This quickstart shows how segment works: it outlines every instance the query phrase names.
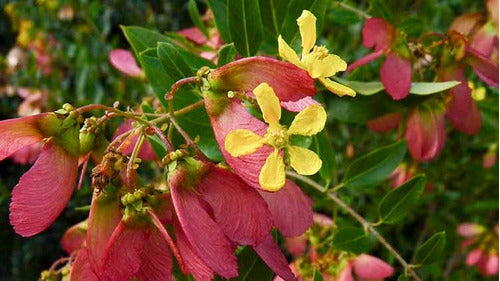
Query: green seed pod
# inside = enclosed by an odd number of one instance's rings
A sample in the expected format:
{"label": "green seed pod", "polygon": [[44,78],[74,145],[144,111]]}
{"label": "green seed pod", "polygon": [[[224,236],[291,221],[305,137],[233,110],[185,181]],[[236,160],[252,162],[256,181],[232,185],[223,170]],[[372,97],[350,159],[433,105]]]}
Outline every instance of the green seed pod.
{"label": "green seed pod", "polygon": [[88,153],[94,148],[94,144],[95,138],[96,137],[94,133],[88,132],[80,131],[79,137],[80,147],[80,154],[83,155]]}

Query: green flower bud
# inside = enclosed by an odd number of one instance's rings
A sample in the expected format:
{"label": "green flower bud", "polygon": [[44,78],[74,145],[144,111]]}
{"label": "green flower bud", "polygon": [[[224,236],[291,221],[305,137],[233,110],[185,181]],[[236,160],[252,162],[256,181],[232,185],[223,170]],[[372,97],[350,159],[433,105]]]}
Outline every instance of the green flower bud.
{"label": "green flower bud", "polygon": [[90,152],[94,147],[95,134],[93,133],[87,132],[83,132],[81,130],[79,136],[80,148],[79,150],[81,155],[86,154]]}

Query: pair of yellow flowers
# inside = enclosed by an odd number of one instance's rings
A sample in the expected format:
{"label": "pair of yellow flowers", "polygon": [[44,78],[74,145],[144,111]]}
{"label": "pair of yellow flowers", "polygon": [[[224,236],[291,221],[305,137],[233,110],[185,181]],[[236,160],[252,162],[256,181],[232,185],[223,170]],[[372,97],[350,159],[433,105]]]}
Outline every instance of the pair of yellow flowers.
{"label": "pair of yellow flowers", "polygon": [[[313,105],[309,106],[297,114],[288,129],[279,123],[281,116],[281,109],[280,102],[273,89],[267,83],[262,83],[254,89],[257,102],[263,114],[263,119],[269,126],[265,136],[260,136],[251,131],[244,129],[238,129],[230,132],[225,139],[225,148],[231,156],[236,157],[251,154],[264,145],[272,146],[274,150],[268,157],[259,174],[259,183],[264,190],[276,191],[285,185],[286,176],[283,155],[287,154],[289,158],[289,165],[298,173],[304,175],[312,175],[319,171],[322,165],[321,159],[313,152],[305,148],[290,144],[290,136],[295,135],[311,136],[323,130],[327,116],[323,107],[319,105]],[[285,60],[307,71],[312,78],[317,79],[330,91],[340,96],[348,95],[355,97],[355,93],[352,89],[328,79],[339,71],[346,71],[347,64],[338,56],[329,53],[325,47],[315,46],[316,38],[316,18],[311,12],[304,10],[302,14],[297,20],[302,41],[302,54],[301,59],[290,46],[279,35],[278,42],[280,56]]]}

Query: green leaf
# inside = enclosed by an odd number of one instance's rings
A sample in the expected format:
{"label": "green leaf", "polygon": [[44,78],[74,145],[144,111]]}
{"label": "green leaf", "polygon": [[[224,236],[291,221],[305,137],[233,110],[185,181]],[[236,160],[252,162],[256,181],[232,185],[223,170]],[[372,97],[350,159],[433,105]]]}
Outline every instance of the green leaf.
{"label": "green leaf", "polygon": [[317,25],[316,30],[317,34],[321,33],[323,25],[326,12],[331,2],[326,0],[291,0],[288,5],[286,15],[283,21],[281,29],[281,34],[286,41],[290,44],[295,40],[295,38],[299,32],[296,20],[301,14],[303,10],[308,10],[316,16],[317,20]]}
{"label": "green leaf", "polygon": [[229,32],[236,49],[241,56],[248,57],[256,54],[262,42],[263,30],[259,5],[258,0],[228,0],[228,16]]}
{"label": "green leaf", "polygon": [[355,227],[345,227],[340,229],[335,235],[333,239],[333,246],[337,249],[351,252],[357,254],[363,253],[363,252],[367,251],[370,242],[369,238],[363,230],[363,229]]}
{"label": "green leaf", "polygon": [[401,219],[410,211],[412,206],[417,202],[425,187],[426,179],[424,175],[417,175],[400,186],[388,193],[382,200],[379,205],[380,220],[386,223],[394,223]]}
{"label": "green leaf", "polygon": [[142,52],[148,49],[157,47],[157,42],[167,42],[169,39],[161,34],[151,30],[144,28],[136,26],[121,26],[125,36],[137,56]]}
{"label": "green leaf", "polygon": [[269,268],[260,258],[253,250],[252,248],[247,246],[237,255],[238,261],[238,277],[230,279],[233,281],[249,281],[256,280],[269,281],[273,280],[274,273]]}
{"label": "green leaf", "polygon": [[[212,127],[207,113],[204,107],[200,107],[196,109],[189,112],[189,113],[178,116],[177,120],[179,124],[193,139],[197,136],[201,137],[199,138],[198,146],[205,155],[210,159],[214,161],[219,162],[223,160],[223,157],[216,142]],[[176,94],[173,102],[176,110],[201,100],[199,93],[196,89],[187,87],[182,87]],[[183,140],[181,140],[182,144]]]}
{"label": "green leaf", "polygon": [[323,275],[316,269],[315,268],[313,275],[313,280],[311,281],[323,281]]}
{"label": "green leaf", "polygon": [[283,21],[284,20],[289,2],[289,0],[259,0],[260,7],[264,32],[264,43],[268,48],[270,53],[277,53],[277,39],[280,34]]}
{"label": "green leaf", "polygon": [[464,210],[467,212],[476,211],[480,211],[495,210],[499,209],[499,204],[498,200],[494,199],[496,200],[481,200],[476,202],[472,202],[468,203]]}
{"label": "green leaf", "polygon": [[447,81],[445,82],[414,82],[411,84],[410,93],[420,95],[427,95],[441,92],[452,88],[460,84],[462,82],[458,81]]}
{"label": "green leaf", "polygon": [[420,36],[425,29],[425,25],[422,19],[415,17],[409,16],[411,17],[406,17],[400,24],[398,27],[398,31],[399,30],[409,35],[409,36],[416,37]]}
{"label": "green leaf", "polygon": [[231,37],[229,32],[229,28],[227,14],[227,4],[228,0],[207,0],[209,8],[213,12],[215,23],[220,35],[224,42],[231,42]]}
{"label": "green leaf", "polygon": [[[448,81],[444,82],[413,82],[409,91],[411,94],[422,95],[428,95],[437,93],[453,88],[461,83],[458,81]],[[367,96],[373,95],[385,89],[382,83],[378,81],[365,82],[361,81],[351,81],[336,77],[334,79],[340,83],[350,87],[358,93],[362,95]]]}
{"label": "green leaf", "polygon": [[156,56],[156,49],[152,49],[153,52],[149,51],[146,51],[140,54],[139,56],[143,69],[156,97],[161,101],[165,108],[167,108],[167,104],[163,96],[170,88],[174,81],[168,74],[164,69],[160,61]]}
{"label": "green leaf", "polygon": [[326,186],[328,186],[332,180],[335,162],[335,155],[334,151],[333,146],[328,137],[326,130],[318,134],[313,138],[314,142],[313,146],[316,152],[322,161],[322,165],[319,171],[321,178],[326,182]]}
{"label": "green leaf", "polygon": [[402,274],[398,277],[397,281],[406,281],[409,279],[403,274]]}
{"label": "green leaf", "polygon": [[165,70],[170,76],[174,81],[179,80],[186,77],[193,76],[194,72],[187,63],[174,45],[164,42],[159,42],[157,47],[158,57],[161,63]]}
{"label": "green leaf", "polygon": [[370,0],[369,3],[369,8],[367,12],[372,16],[376,17],[380,17],[384,18],[390,22],[392,17],[386,4],[386,1],[382,0]]}
{"label": "green leaf", "polygon": [[370,186],[376,185],[386,179],[396,168],[403,159],[406,152],[406,145],[404,141],[398,141],[396,143],[383,147],[377,149],[355,160],[347,169],[343,179],[342,184],[352,188]]}
{"label": "green leaf", "polygon": [[193,23],[199,30],[201,30],[205,37],[209,38],[209,34],[207,29],[202,20],[200,15],[196,0],[189,0],[188,5],[188,12]]}
{"label": "green leaf", "polygon": [[388,113],[406,110],[400,102],[397,102],[387,95],[382,95],[364,96],[360,95],[354,98],[348,97],[342,97],[342,98],[334,96],[330,99],[329,116],[337,120],[348,123],[354,123],[363,124],[367,121]]}
{"label": "green leaf", "polygon": [[153,150],[158,159],[162,159],[166,154],[166,152],[167,150],[165,145],[157,135],[152,135],[154,136],[148,136],[147,138],[150,143]]}
{"label": "green leaf", "polygon": [[446,241],[446,236],[445,231],[435,233],[435,234],[425,242],[417,248],[415,256],[416,265],[420,266],[422,265],[426,265],[434,263],[440,261],[440,259],[444,249]]}
{"label": "green leaf", "polygon": [[333,78],[338,82],[343,84],[351,88],[361,95],[363,95],[367,96],[375,94],[385,89],[381,82],[377,81],[368,82],[356,81],[351,81],[337,77]]}
{"label": "green leaf", "polygon": [[235,60],[236,54],[236,50],[233,43],[224,45],[219,51],[217,67],[220,67]]}

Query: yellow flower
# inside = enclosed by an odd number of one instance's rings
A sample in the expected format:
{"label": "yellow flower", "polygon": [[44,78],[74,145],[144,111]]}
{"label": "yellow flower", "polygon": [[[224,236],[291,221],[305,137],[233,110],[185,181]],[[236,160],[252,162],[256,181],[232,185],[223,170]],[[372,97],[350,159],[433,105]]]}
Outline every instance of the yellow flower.
{"label": "yellow flower", "polygon": [[316,38],[316,18],[312,13],[307,10],[303,10],[302,14],[297,20],[302,42],[302,54],[301,59],[294,51],[284,40],[281,35],[278,38],[279,55],[285,60],[307,71],[312,78],[317,79],[330,91],[340,96],[348,95],[349,96],[355,96],[356,92],[350,88],[333,81],[328,78],[334,75],[339,71],[345,71],[347,67],[347,63],[338,56],[333,54],[329,54],[328,50],[323,46],[315,46]]}
{"label": "yellow flower", "polygon": [[471,80],[470,82],[469,80],[468,85],[471,90],[471,94],[472,98],[476,101],[481,101],[485,99],[486,95],[486,89],[483,87],[475,87],[474,83]]}
{"label": "yellow flower", "polygon": [[295,135],[311,136],[319,132],[324,128],[326,120],[326,113],[323,107],[319,105],[311,105],[304,109],[296,115],[289,128],[287,128],[279,123],[281,116],[281,111],[280,102],[273,89],[266,83],[262,83],[253,90],[256,97],[257,102],[263,114],[263,119],[269,126],[266,134],[262,137],[249,130],[243,129],[238,129],[230,132],[225,139],[225,148],[233,157],[237,157],[250,154],[254,152],[263,145],[274,147],[274,151],[268,156],[259,174],[259,183],[264,190],[272,191],[276,191],[285,185],[285,164],[280,149],[289,156],[291,167],[298,173],[304,175],[311,175],[316,173],[321,168],[322,162],[316,154],[308,149],[292,145],[289,140],[290,136]]}

